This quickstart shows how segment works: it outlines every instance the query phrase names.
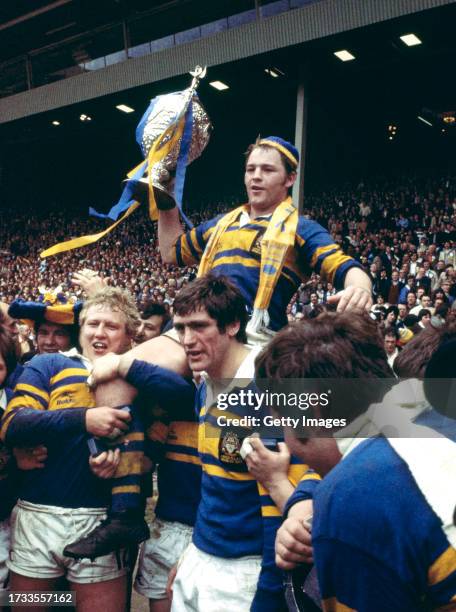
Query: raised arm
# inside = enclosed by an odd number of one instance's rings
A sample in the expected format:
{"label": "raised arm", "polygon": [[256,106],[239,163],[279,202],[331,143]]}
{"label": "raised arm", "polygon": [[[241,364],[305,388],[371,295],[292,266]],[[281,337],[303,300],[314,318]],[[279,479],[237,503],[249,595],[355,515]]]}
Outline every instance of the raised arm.
{"label": "raised arm", "polygon": [[173,247],[179,236],[184,232],[179,217],[179,212],[176,206],[173,209],[159,212],[158,225],[158,238],[160,253],[164,263],[175,263],[175,259]]}

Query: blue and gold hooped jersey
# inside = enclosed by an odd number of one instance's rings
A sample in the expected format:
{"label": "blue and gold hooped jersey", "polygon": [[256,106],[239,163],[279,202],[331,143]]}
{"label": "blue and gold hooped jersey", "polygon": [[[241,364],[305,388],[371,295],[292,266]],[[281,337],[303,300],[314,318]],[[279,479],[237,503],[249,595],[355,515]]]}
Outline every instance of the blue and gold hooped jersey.
{"label": "blue and gold hooped jersey", "polygon": [[[292,296],[303,281],[309,277],[312,271],[319,273],[323,279],[333,283],[337,289],[342,289],[345,275],[351,267],[360,267],[359,263],[343,253],[339,245],[335,243],[329,233],[316,222],[299,217],[294,248],[288,252],[281,275],[276,286],[268,311],[271,319],[270,329],[277,330],[287,324],[286,315],[286,308]],[[215,274],[224,275],[232,279],[241,291],[250,311],[253,307],[259,282],[261,258],[261,242],[271,217],[260,217],[245,224],[240,222],[241,212],[239,217],[222,235],[214,258],[212,270]],[[196,265],[199,261],[221,215],[181,235],[177,240],[174,247],[174,255],[177,265]]]}
{"label": "blue and gold hooped jersey", "polygon": [[21,499],[35,503],[65,507],[103,507],[108,505],[110,492],[109,482],[104,482],[94,476],[90,470],[88,461],[89,455],[85,425],[85,410],[95,406],[95,398],[86,383],[89,372],[79,358],[73,358],[57,353],[37,356],[28,363],[19,379],[2,421],[2,437],[9,446],[35,446],[41,443],[47,447],[48,455],[44,468],[23,472],[19,493]]}
{"label": "blue and gold hooped jersey", "polygon": [[193,526],[195,522],[197,510],[201,496],[201,463],[198,453],[198,423],[195,417],[193,421],[174,421],[169,424],[164,450],[164,455],[158,466],[158,487],[159,495],[155,512],[158,518],[169,521],[175,521]]}
{"label": "blue and gold hooped jersey", "polygon": [[[456,549],[451,546],[442,527],[442,522],[429,505],[407,465],[384,437],[365,440],[336,465],[318,487],[314,497],[315,510],[312,531],[315,564],[317,568],[324,610],[330,612],[426,612],[432,610],[456,610]],[[419,439],[415,441],[419,452]]]}
{"label": "blue and gold hooped jersey", "polygon": [[[15,493],[17,482],[17,474],[12,454],[6,447],[2,441],[0,441],[0,522],[8,517],[15,502]],[[0,389],[0,419],[2,418],[6,406],[12,395],[11,389]]]}
{"label": "blue and gold hooped jersey", "polygon": [[[198,390],[196,404],[199,415],[198,448],[202,464],[201,501],[198,510],[193,539],[196,546],[209,554],[226,558],[232,558],[254,555],[262,555],[265,547],[265,522],[269,519],[280,519],[280,512],[266,491],[249,472],[246,464],[239,453],[244,438],[252,434],[252,429],[221,427],[216,423],[219,416],[236,417],[244,416],[246,408],[235,408],[230,412],[219,410],[216,406],[206,407],[207,387],[205,381]],[[309,469],[293,458],[289,470],[289,479],[295,486]],[[274,521],[275,526],[271,536],[273,541],[278,522]]]}
{"label": "blue and gold hooped jersey", "polygon": [[[198,424],[193,404],[185,403],[177,407],[172,411],[172,415],[158,405],[148,406],[144,413],[146,417],[146,447],[148,456],[157,467],[158,500],[155,509],[155,513],[158,518],[169,521],[175,521],[193,526],[195,521],[197,508],[200,500],[201,490],[201,463],[198,453]],[[180,420],[172,420],[178,416]],[[147,367],[143,370],[147,373]]]}

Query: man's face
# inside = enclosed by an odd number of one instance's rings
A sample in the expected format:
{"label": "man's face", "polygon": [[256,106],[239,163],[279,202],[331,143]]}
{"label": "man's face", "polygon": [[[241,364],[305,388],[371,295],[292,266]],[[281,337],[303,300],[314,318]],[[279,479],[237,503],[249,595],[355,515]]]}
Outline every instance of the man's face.
{"label": "man's face", "polygon": [[287,196],[288,189],[293,184],[296,178],[296,174],[287,175],[284,165],[278,151],[272,148],[255,148],[251,153],[247,160],[244,181],[248,196],[248,200],[253,209],[256,214],[270,214]]}
{"label": "man's face", "polygon": [[404,318],[407,314],[407,309],[406,305],[402,304],[399,304],[398,307],[399,312],[399,316],[400,318]]}
{"label": "man's face", "polygon": [[101,305],[94,305],[88,309],[83,323],[80,330],[79,342],[82,350],[83,355],[92,361],[108,353],[115,353],[120,354],[126,351],[131,345],[131,339],[126,329],[126,322],[124,314],[118,311],[113,311],[109,307]]}
{"label": "man's face", "polygon": [[421,303],[424,309],[425,308],[429,308],[431,305],[431,299],[429,296],[425,295],[423,295],[421,299]]}
{"label": "man's face", "polygon": [[431,315],[429,314],[425,314],[421,319],[421,321],[420,321],[424,327],[426,327],[431,324],[430,323],[431,319]]}
{"label": "man's face", "polygon": [[388,355],[393,354],[396,348],[396,338],[392,335],[386,335],[384,339],[384,346],[385,350]]}
{"label": "man's face", "polygon": [[147,341],[156,337],[160,335],[161,329],[163,322],[163,317],[160,315],[154,315],[144,320],[142,320],[135,339],[137,343],[141,343]]}
{"label": "man's face", "polygon": [[7,369],[6,364],[2,355],[0,353],[0,388],[1,388],[6,378],[7,374]]}
{"label": "man's face", "polygon": [[318,295],[316,293],[312,293],[310,296],[310,303],[313,305],[317,305],[318,303]]}
{"label": "man's face", "polygon": [[205,371],[210,375],[217,375],[221,370],[225,356],[232,340],[239,329],[239,323],[233,323],[227,326],[224,332],[219,331],[216,320],[209,316],[205,309],[200,309],[184,315],[174,315],[174,326],[187,356],[190,369],[194,371]]}
{"label": "man's face", "polygon": [[48,322],[45,322],[39,325],[36,338],[38,354],[55,353],[59,351],[68,351],[71,347],[71,339],[69,331],[65,326]]}
{"label": "man's face", "polygon": [[416,305],[417,297],[416,299],[416,294],[410,292],[407,296],[407,305],[409,309]]}
{"label": "man's face", "polygon": [[395,322],[396,318],[395,312],[394,311],[390,311],[387,315],[386,317],[386,321],[391,324]]}
{"label": "man's face", "polygon": [[397,271],[393,271],[392,274],[392,280],[395,282],[397,282],[399,278],[399,273]]}
{"label": "man's face", "polygon": [[0,311],[3,315],[4,321],[2,326],[8,331],[15,340],[17,339],[19,331],[17,320],[10,317],[8,313],[8,306],[5,302],[0,305]]}
{"label": "man's face", "polygon": [[306,464],[317,472],[322,477],[326,475],[341,459],[341,455],[338,449],[336,442],[333,438],[325,437],[318,437],[302,439],[296,436],[296,430],[291,427],[284,427],[284,438],[291,454],[299,458]]}

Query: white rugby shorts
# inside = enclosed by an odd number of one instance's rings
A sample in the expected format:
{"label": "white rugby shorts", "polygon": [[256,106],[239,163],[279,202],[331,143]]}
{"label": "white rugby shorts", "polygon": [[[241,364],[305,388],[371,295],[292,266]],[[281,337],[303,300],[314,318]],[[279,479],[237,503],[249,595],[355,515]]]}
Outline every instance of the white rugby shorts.
{"label": "white rugby shorts", "polygon": [[8,576],[8,569],[6,563],[8,559],[9,555],[10,547],[10,531],[9,518],[6,519],[0,522],[0,592],[6,589],[7,580]]}
{"label": "white rugby shorts", "polygon": [[126,553],[122,550],[118,555],[114,553],[96,558],[93,562],[88,559],[76,560],[62,555],[65,546],[86,535],[93,530],[106,515],[106,510],[98,508],[79,508],[75,509],[41,505],[19,500],[12,512],[10,520],[11,526],[11,553],[7,565],[10,570],[20,575],[41,579],[52,579],[65,575],[70,582],[79,583],[94,583],[115,579],[128,573]]}
{"label": "white rugby shorts", "polygon": [[177,522],[170,522],[155,518],[150,527],[151,537],[142,545],[135,582],[135,590],[142,595],[150,599],[158,600],[167,598],[166,587],[169,573],[191,541],[193,531],[193,527]]}
{"label": "white rugby shorts", "polygon": [[258,579],[261,567],[261,556],[255,556],[235,558],[222,558],[207,554],[190,544],[182,556],[173,586],[173,594],[171,612],[218,612],[222,610],[226,612],[249,612],[254,597],[256,592]]}

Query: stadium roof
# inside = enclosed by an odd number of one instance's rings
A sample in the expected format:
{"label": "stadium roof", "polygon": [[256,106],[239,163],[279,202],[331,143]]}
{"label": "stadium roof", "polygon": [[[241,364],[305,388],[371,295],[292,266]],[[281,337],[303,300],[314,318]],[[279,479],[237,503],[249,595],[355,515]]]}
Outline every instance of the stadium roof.
{"label": "stadium roof", "polygon": [[[441,7],[412,14],[209,67],[207,78],[200,85],[199,94],[213,121],[215,129],[208,151],[190,170],[195,193],[225,193],[242,189],[242,150],[259,134],[278,133],[290,139],[294,138],[297,84],[303,70],[310,94],[308,177],[317,185],[381,172],[408,163],[413,169],[433,163],[445,170],[455,158],[456,127],[443,122],[442,114],[456,109],[456,84],[453,78],[456,51],[453,25],[456,21],[456,6],[453,2]],[[66,197],[100,208],[107,208],[118,196],[119,184],[125,173],[141,159],[134,138],[134,128],[151,98],[158,94],[188,87],[191,77],[186,73],[61,107],[0,126],[3,162],[8,192],[14,191],[14,167],[30,174],[30,182],[41,187],[50,182],[48,198],[58,198],[64,188]],[[414,32],[424,44],[408,48],[399,37]],[[334,56],[334,50],[349,49],[357,59],[343,63]],[[208,85],[213,79],[228,83],[229,89],[219,92]],[[115,107],[124,103],[135,110],[125,115]],[[388,128],[391,124],[398,128],[391,141]],[[280,69],[276,79],[264,70]],[[73,183],[74,173],[83,171],[83,177]],[[79,120],[82,114],[92,117],[90,123]],[[433,125],[418,120],[418,115]],[[232,184],[233,171],[238,181]]]}

